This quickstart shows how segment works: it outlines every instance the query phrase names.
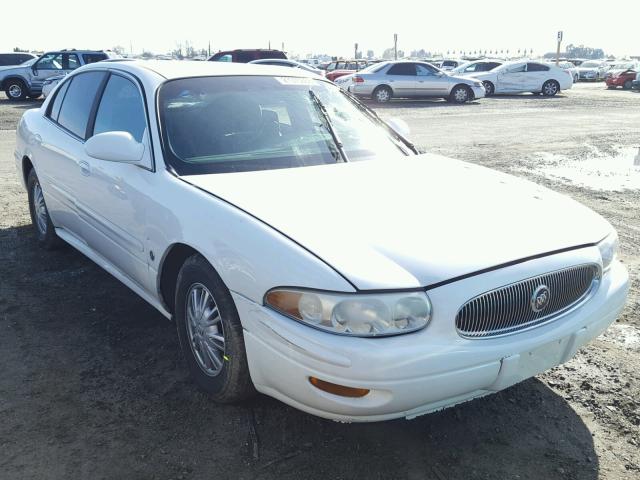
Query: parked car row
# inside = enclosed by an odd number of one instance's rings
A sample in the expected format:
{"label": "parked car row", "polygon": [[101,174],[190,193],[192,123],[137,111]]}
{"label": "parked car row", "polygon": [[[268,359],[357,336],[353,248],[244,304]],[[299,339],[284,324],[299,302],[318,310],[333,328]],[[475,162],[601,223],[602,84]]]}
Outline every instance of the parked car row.
{"label": "parked car row", "polygon": [[337,79],[335,83],[356,96],[374,99],[377,103],[385,103],[393,98],[440,97],[456,103],[463,103],[486,96],[497,94],[509,94],[529,92],[553,97],[562,90],[570,89],[573,84],[573,75],[559,67],[544,63],[519,61],[502,63],[498,61],[484,61],[470,62],[456,68],[448,74],[427,62],[389,61],[373,65],[359,72]]}

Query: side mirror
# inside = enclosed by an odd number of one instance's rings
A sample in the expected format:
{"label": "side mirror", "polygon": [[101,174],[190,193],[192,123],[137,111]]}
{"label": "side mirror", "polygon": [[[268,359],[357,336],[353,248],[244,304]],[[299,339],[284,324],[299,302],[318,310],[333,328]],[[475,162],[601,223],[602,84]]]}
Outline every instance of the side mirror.
{"label": "side mirror", "polygon": [[98,134],[88,139],[85,143],[84,148],[87,155],[101,160],[126,163],[136,164],[142,161],[145,150],[144,145],[136,141],[130,133],[122,131],[112,131]]}
{"label": "side mirror", "polygon": [[396,117],[394,117],[386,121],[387,125],[400,135],[405,138],[409,136],[411,132],[409,127],[407,123],[403,120]]}

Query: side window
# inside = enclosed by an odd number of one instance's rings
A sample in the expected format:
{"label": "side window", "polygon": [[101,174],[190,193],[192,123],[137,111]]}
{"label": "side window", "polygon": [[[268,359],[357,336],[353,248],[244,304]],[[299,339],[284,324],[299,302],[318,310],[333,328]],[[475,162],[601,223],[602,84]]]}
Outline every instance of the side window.
{"label": "side window", "polygon": [[58,90],[55,97],[49,112],[49,116],[52,120],[57,121],[62,103],[66,92],[69,86],[70,82],[65,82]]}
{"label": "side window", "polygon": [[399,63],[393,65],[387,72],[388,75],[407,75],[416,76],[416,69],[414,64],[410,63]]}
{"label": "side window", "polygon": [[78,58],[76,54],[63,54],[62,57],[62,65],[64,70],[73,70],[81,66],[79,62]]}
{"label": "side window", "polygon": [[71,80],[62,104],[57,121],[62,126],[79,137],[85,139],[89,119],[96,94],[106,73],[97,71],[84,73],[74,76]]}
{"label": "side window", "polygon": [[223,62],[232,62],[232,58],[231,54],[225,54],[216,59],[216,61]]}
{"label": "side window", "polygon": [[91,53],[93,54],[82,54],[83,59],[85,64],[88,64],[93,63],[107,59],[107,55],[102,53],[103,54],[95,54]]}
{"label": "side window", "polygon": [[242,51],[234,54],[235,58],[234,59],[235,62],[243,63],[247,63],[253,60],[257,59],[257,55],[254,54],[254,52],[242,52]]}
{"label": "side window", "polygon": [[94,135],[105,132],[114,131],[122,131],[129,132],[140,143],[146,128],[146,117],[143,102],[139,90],[133,82],[118,75],[111,75],[105,89],[97,111],[93,133]]}
{"label": "side window", "polygon": [[43,56],[35,65],[38,70],[63,70],[62,61],[62,54],[49,53]]}
{"label": "side window", "polygon": [[326,70],[329,71],[331,71],[335,69],[336,69],[336,62],[332,62],[327,66]]}
{"label": "side window", "polygon": [[517,73],[524,72],[525,70],[526,64],[522,64],[520,65],[516,65],[511,67],[506,70],[507,73]]}
{"label": "side window", "polygon": [[531,72],[548,71],[549,67],[548,66],[536,63],[528,63],[527,66],[527,72]]}
{"label": "side window", "polygon": [[431,76],[435,74],[436,70],[428,66],[420,64],[416,64],[415,66],[417,73],[418,76]]}

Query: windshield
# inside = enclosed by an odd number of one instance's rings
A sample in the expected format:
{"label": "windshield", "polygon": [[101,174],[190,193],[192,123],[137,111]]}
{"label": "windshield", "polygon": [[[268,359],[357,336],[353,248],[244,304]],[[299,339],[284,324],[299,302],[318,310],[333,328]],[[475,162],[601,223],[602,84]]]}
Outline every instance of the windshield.
{"label": "windshield", "polygon": [[592,62],[585,62],[581,64],[581,67],[590,68],[596,68],[601,66],[601,63],[597,62]]}
{"label": "windshield", "polygon": [[635,65],[634,63],[620,63],[618,64],[614,64],[612,67],[612,69],[619,70],[623,70],[634,69]]}
{"label": "windshield", "polygon": [[410,150],[362,110],[336,86],[324,80],[309,78],[259,76],[219,76],[171,80],[162,85],[158,94],[159,110],[165,156],[179,175],[235,172],[300,167],[342,162],[346,156],[349,162],[409,154]]}

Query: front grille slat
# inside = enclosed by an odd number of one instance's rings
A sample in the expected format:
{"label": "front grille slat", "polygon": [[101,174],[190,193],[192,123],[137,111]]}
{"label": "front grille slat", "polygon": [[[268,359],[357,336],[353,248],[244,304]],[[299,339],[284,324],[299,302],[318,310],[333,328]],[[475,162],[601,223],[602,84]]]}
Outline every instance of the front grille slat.
{"label": "front grille slat", "polygon": [[[486,292],[470,300],[462,306],[456,317],[456,329],[461,336],[468,338],[488,338],[513,333],[549,322],[588,298],[598,285],[600,277],[600,267],[596,264],[584,264],[552,272],[527,279]],[[547,286],[550,296],[547,304],[537,313],[532,306],[532,296],[541,285]]]}

